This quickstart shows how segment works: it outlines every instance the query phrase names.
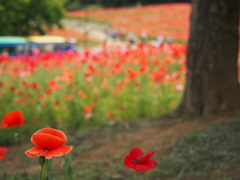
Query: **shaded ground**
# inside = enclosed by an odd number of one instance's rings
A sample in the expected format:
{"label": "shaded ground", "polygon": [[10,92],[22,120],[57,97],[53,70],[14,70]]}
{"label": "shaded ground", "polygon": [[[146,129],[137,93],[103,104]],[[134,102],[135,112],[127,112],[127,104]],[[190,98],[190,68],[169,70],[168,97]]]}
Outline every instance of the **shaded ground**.
{"label": "shaded ground", "polygon": [[[111,126],[99,128],[91,131],[82,133],[73,137],[68,135],[68,145],[75,145],[72,153],[73,157],[73,161],[71,164],[74,175],[72,179],[84,179],[88,180],[99,179],[127,179],[131,180],[139,178],[134,171],[126,168],[123,164],[123,160],[132,148],[137,147],[141,148],[145,153],[151,151],[155,152],[154,159],[159,161],[166,156],[171,155],[172,151],[170,147],[179,138],[193,131],[205,129],[214,122],[231,122],[234,118],[228,115],[226,115],[219,117],[213,117],[191,121],[169,120],[159,120],[157,119],[141,120],[123,123],[118,123]],[[5,169],[8,174],[23,172],[17,156],[15,146],[10,146],[6,155],[7,159],[5,162]],[[233,180],[236,177],[240,178],[240,173],[235,165],[234,168],[228,167],[223,167],[212,172],[208,179],[226,179],[226,176]],[[27,171],[31,173],[40,173],[40,167],[37,163],[37,158],[33,159],[27,157],[23,154],[24,161],[27,165]],[[61,169],[62,158],[54,158],[51,172],[54,177],[62,175],[65,170]],[[34,145],[28,143],[21,145],[21,152],[23,152]],[[161,178],[161,175],[154,175],[155,180],[167,179],[167,177]],[[179,180],[182,179],[181,171],[185,169],[181,168],[181,170],[177,176]],[[159,167],[157,166],[154,170],[157,172]],[[69,158],[71,155],[65,156]]]}

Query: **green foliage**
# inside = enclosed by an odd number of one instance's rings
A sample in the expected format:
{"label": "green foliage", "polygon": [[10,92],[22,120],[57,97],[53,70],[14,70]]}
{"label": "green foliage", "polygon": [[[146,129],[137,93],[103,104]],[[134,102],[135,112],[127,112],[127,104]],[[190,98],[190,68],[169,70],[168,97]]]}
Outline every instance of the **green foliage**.
{"label": "green foliage", "polygon": [[30,35],[31,33],[35,33],[44,34],[44,28],[51,27],[56,24],[56,25],[61,26],[60,21],[64,16],[65,11],[63,6],[66,0],[40,0],[42,1],[34,0],[0,0],[0,12],[1,16],[0,21],[0,35],[4,36],[9,35]]}
{"label": "green foliage", "polygon": [[63,156],[62,159],[63,157],[63,161],[61,165],[63,169],[64,168],[66,173],[65,174],[65,180],[72,180],[73,178],[72,179],[73,174],[71,164],[73,160],[73,156],[67,157],[69,156]]}

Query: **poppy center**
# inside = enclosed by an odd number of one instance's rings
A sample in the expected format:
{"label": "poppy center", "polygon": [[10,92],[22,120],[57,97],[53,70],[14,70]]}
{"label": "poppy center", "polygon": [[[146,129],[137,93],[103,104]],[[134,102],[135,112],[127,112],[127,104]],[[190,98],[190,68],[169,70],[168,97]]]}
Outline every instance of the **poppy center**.
{"label": "poppy center", "polygon": [[143,158],[141,157],[137,158],[133,161],[136,163],[137,163]]}

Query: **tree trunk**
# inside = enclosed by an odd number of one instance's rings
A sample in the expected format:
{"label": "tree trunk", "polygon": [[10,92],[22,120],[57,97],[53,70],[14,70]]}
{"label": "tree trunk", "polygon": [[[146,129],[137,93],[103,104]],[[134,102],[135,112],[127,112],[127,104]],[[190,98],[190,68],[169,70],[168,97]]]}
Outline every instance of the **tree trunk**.
{"label": "tree trunk", "polygon": [[215,113],[217,113],[223,109],[226,109],[232,111],[240,111],[240,86],[238,80],[238,72],[237,65],[238,61],[239,25],[239,0],[192,0],[192,8],[190,34],[187,53],[187,67],[188,71],[186,77],[186,84],[184,93],[181,102],[176,110],[171,113],[173,115],[186,115],[195,117]]}

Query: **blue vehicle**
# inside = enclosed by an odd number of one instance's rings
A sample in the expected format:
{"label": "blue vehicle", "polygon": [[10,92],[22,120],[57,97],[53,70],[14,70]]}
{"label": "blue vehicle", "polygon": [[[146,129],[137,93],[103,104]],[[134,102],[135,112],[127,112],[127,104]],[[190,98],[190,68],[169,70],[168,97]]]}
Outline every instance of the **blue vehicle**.
{"label": "blue vehicle", "polygon": [[27,44],[28,42],[25,38],[16,36],[0,36],[0,54],[5,53],[3,52],[8,52],[10,56],[15,56],[19,53],[23,53],[26,52]]}
{"label": "blue vehicle", "polygon": [[43,53],[48,52],[52,52],[56,50],[65,51],[71,49],[71,50],[75,50],[77,41],[73,38],[67,38],[60,36],[30,36],[23,38],[25,37],[11,36],[0,36],[0,54],[5,53],[3,52],[8,52],[10,56],[15,56],[19,54],[20,53],[29,53],[34,55],[35,53],[33,52]]}

